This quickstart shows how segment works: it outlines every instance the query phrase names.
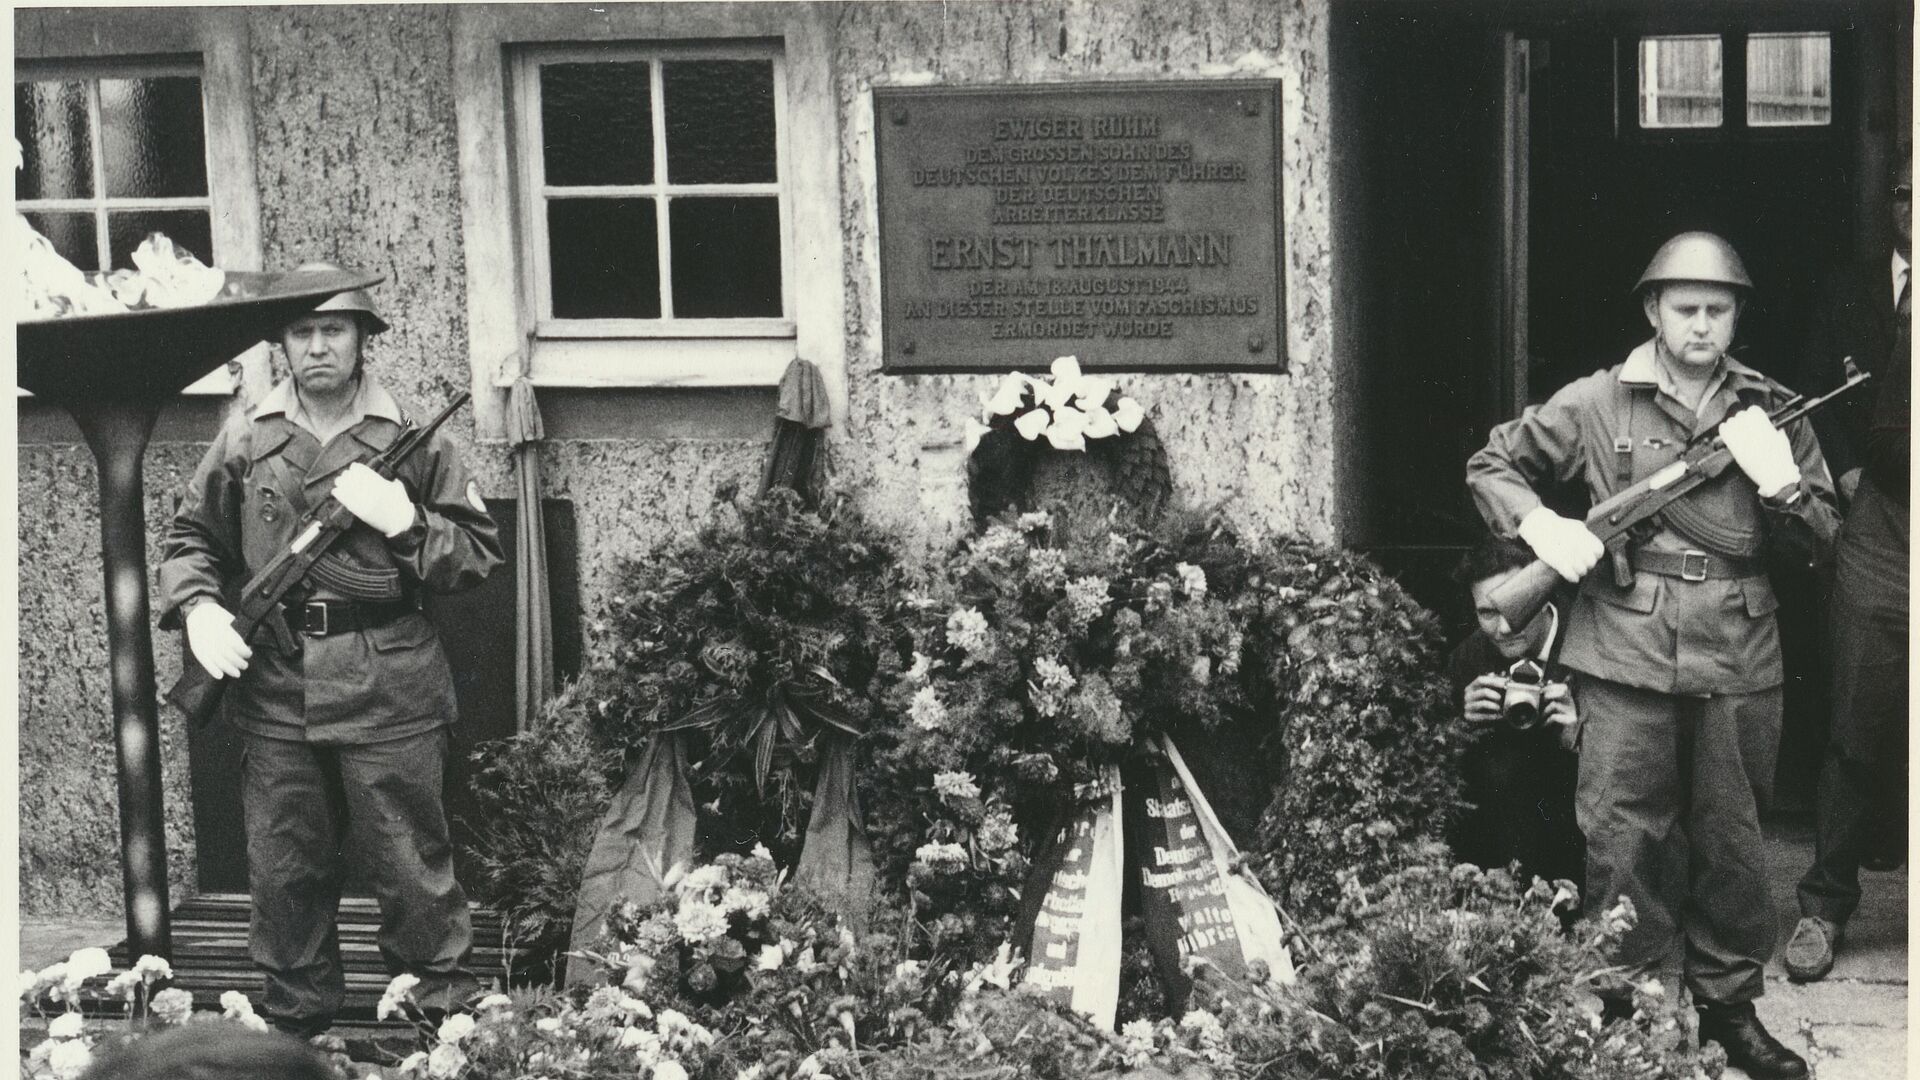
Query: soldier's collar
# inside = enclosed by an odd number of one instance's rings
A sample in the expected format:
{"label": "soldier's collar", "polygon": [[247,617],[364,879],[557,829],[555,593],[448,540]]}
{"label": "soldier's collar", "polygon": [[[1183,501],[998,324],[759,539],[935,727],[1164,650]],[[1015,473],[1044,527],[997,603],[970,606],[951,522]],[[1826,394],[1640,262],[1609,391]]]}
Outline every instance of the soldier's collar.
{"label": "soldier's collar", "polygon": [[[356,414],[354,424],[368,418],[386,419],[396,424],[404,424],[404,415],[396,400],[373,376],[363,370],[355,401]],[[293,380],[289,377],[273,387],[254,410],[254,419],[259,420],[274,416],[290,417],[297,404]]]}
{"label": "soldier's collar", "polygon": [[[1629,385],[1655,387],[1660,385],[1654,340],[1650,339],[1631,351],[1618,372],[1618,381]],[[1730,355],[1724,355],[1719,363],[1727,384],[1737,390],[1765,386],[1767,381],[1765,376]]]}

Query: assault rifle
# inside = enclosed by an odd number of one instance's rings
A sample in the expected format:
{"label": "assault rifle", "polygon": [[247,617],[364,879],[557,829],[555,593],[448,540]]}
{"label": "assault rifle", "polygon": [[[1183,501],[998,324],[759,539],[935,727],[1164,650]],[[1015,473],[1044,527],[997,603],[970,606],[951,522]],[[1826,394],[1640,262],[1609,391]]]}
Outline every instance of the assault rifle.
{"label": "assault rifle", "polygon": [[[1716,431],[1702,433],[1691,440],[1679,459],[1630,488],[1594,506],[1585,517],[1585,526],[1606,545],[1610,558],[1622,559],[1632,531],[1678,500],[1725,472],[1735,461]],[[1564,579],[1544,561],[1536,560],[1495,588],[1488,598],[1512,628],[1523,626],[1541,610]],[[1854,370],[1849,362],[1849,377],[1840,387],[1814,399],[1796,393],[1767,417],[1775,428],[1782,428],[1811,414],[1870,379],[1870,373]]]}
{"label": "assault rifle", "polygon": [[[278,608],[286,593],[306,578],[332,546],[358,519],[331,495],[303,517],[288,545],[247,582],[234,615],[234,629],[249,643],[267,620],[281,618]],[[182,676],[167,694],[167,700],[182,710],[197,727],[215,716],[223,691],[231,679],[215,678],[193,658],[190,647],[185,652]],[[408,421],[394,442],[367,462],[368,467],[384,479],[392,479],[399,465],[430,440],[434,433],[472,396],[463,391],[436,417],[423,428]]]}

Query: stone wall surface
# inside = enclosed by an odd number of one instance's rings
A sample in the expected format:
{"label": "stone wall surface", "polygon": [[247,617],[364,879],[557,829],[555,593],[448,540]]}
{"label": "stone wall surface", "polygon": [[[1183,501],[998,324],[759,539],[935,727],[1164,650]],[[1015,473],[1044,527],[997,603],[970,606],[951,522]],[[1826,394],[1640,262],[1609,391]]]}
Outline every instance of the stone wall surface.
{"label": "stone wall surface", "polygon": [[[116,753],[107,651],[98,490],[93,455],[84,445],[23,446],[18,458],[19,626],[19,854],[21,911],[26,914],[120,914],[122,901]],[[177,710],[162,707],[161,750],[170,887],[175,897],[194,883],[194,863],[185,724]],[[151,447],[145,460],[149,566],[158,562],[160,529],[204,448],[180,444]],[[156,678],[164,692],[181,669],[179,636],[154,632]]]}
{"label": "stone wall surface", "polygon": [[[1324,169],[1327,154],[1325,6],[1317,3],[1256,4],[1217,0],[1080,0],[1032,4],[850,4],[839,8],[837,69],[842,117],[843,228],[848,238],[848,423],[841,434],[843,481],[865,499],[875,517],[934,547],[948,542],[964,525],[964,456],[959,445],[960,423],[998,383],[998,376],[881,375],[872,96],[874,85],[1016,84],[1077,81],[1276,77],[1283,81],[1283,145],[1289,374],[1120,375],[1122,388],[1149,409],[1168,451],[1178,498],[1197,506],[1226,502],[1227,512],[1251,532],[1297,532],[1324,540],[1334,538],[1336,473],[1325,449],[1332,445],[1334,388],[1327,304],[1331,278]],[[1055,354],[1039,347],[1026,370],[1044,372]]]}
{"label": "stone wall surface", "polygon": [[[850,4],[830,7],[840,122],[849,415],[829,443],[833,483],[923,551],[939,548],[959,534],[967,511],[959,427],[997,377],[881,374],[871,93],[874,84],[1021,83],[1103,79],[1280,78],[1283,82],[1285,236],[1289,374],[1121,375],[1123,388],[1148,407],[1168,448],[1178,496],[1194,504],[1222,503],[1248,529],[1335,539],[1334,372],[1329,316],[1325,0],[1273,4],[1223,0],[1079,0],[1053,3]],[[386,275],[375,296],[395,328],[375,342],[370,363],[402,400],[424,413],[471,384],[449,8],[413,6],[247,8],[264,265],[277,268],[320,257]],[[83,446],[25,445],[20,456],[22,904],[25,913],[116,915],[119,909],[117,808],[92,461]],[[719,490],[756,484],[766,442],[751,424],[733,423],[710,438],[649,437],[641,424],[615,438],[553,441],[543,455],[547,495],[575,501],[583,616],[589,628],[601,617],[623,559],[643,557],[698,525]],[[192,886],[193,839],[184,734],[177,714],[163,706],[167,825],[176,897]],[[150,553],[201,446],[161,442],[146,456]],[[510,451],[498,443],[476,445],[470,412],[448,425],[489,497],[517,494]],[[177,638],[156,635],[157,670],[163,688],[180,669]],[[1043,371],[1053,354],[1036,351],[1027,369]],[[604,651],[589,633],[589,657]]]}

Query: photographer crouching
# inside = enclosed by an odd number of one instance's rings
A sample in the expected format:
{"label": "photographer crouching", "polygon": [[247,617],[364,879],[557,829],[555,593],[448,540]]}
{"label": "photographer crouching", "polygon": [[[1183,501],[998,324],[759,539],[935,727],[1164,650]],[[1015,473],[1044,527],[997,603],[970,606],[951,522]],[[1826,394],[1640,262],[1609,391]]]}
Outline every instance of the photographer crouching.
{"label": "photographer crouching", "polygon": [[1535,558],[1528,547],[1516,541],[1490,537],[1465,555],[1455,577],[1471,591],[1478,628],[1452,652],[1448,665],[1465,720],[1480,732],[1463,765],[1468,797],[1475,807],[1462,821],[1453,845],[1461,857],[1486,868],[1504,867],[1517,859],[1526,875],[1582,882],[1585,847],[1574,816],[1579,718],[1567,671],[1555,662],[1560,618],[1558,606],[1550,603],[1523,627],[1514,630],[1491,604],[1492,591]]}

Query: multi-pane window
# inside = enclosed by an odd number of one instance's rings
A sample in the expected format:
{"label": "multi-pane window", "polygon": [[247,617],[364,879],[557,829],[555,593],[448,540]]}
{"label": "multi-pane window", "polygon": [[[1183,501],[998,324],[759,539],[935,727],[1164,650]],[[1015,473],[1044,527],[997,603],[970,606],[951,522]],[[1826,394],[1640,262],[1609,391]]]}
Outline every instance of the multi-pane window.
{"label": "multi-pane window", "polygon": [[149,232],[159,231],[207,264],[214,264],[202,82],[197,64],[118,65],[111,71],[28,69],[15,73],[15,134],[22,148],[23,165],[14,179],[16,207],[62,256],[81,269],[95,271],[131,267],[130,255]]}
{"label": "multi-pane window", "polygon": [[791,334],[781,145],[783,98],[779,57],[750,51],[621,50],[544,49],[525,53],[516,68],[521,89],[522,174],[527,194],[525,220],[538,321],[543,333],[718,335]]}
{"label": "multi-pane window", "polygon": [[1832,121],[1833,91],[1830,35],[1823,33],[1755,33],[1747,39],[1747,123],[1754,127],[1809,126],[1829,125]]}
{"label": "multi-pane window", "polygon": [[[1768,32],[1745,34],[1703,34],[1640,37],[1637,52],[1638,126],[1642,129],[1708,129],[1744,126],[1752,128],[1826,127],[1832,125],[1834,88],[1831,34],[1824,32]],[[1736,98],[1730,110],[1725,99]]]}
{"label": "multi-pane window", "polygon": [[1641,38],[1639,72],[1640,125],[1644,128],[1678,128],[1717,127],[1722,123],[1723,102],[1722,42],[1717,35],[1692,35]]}

